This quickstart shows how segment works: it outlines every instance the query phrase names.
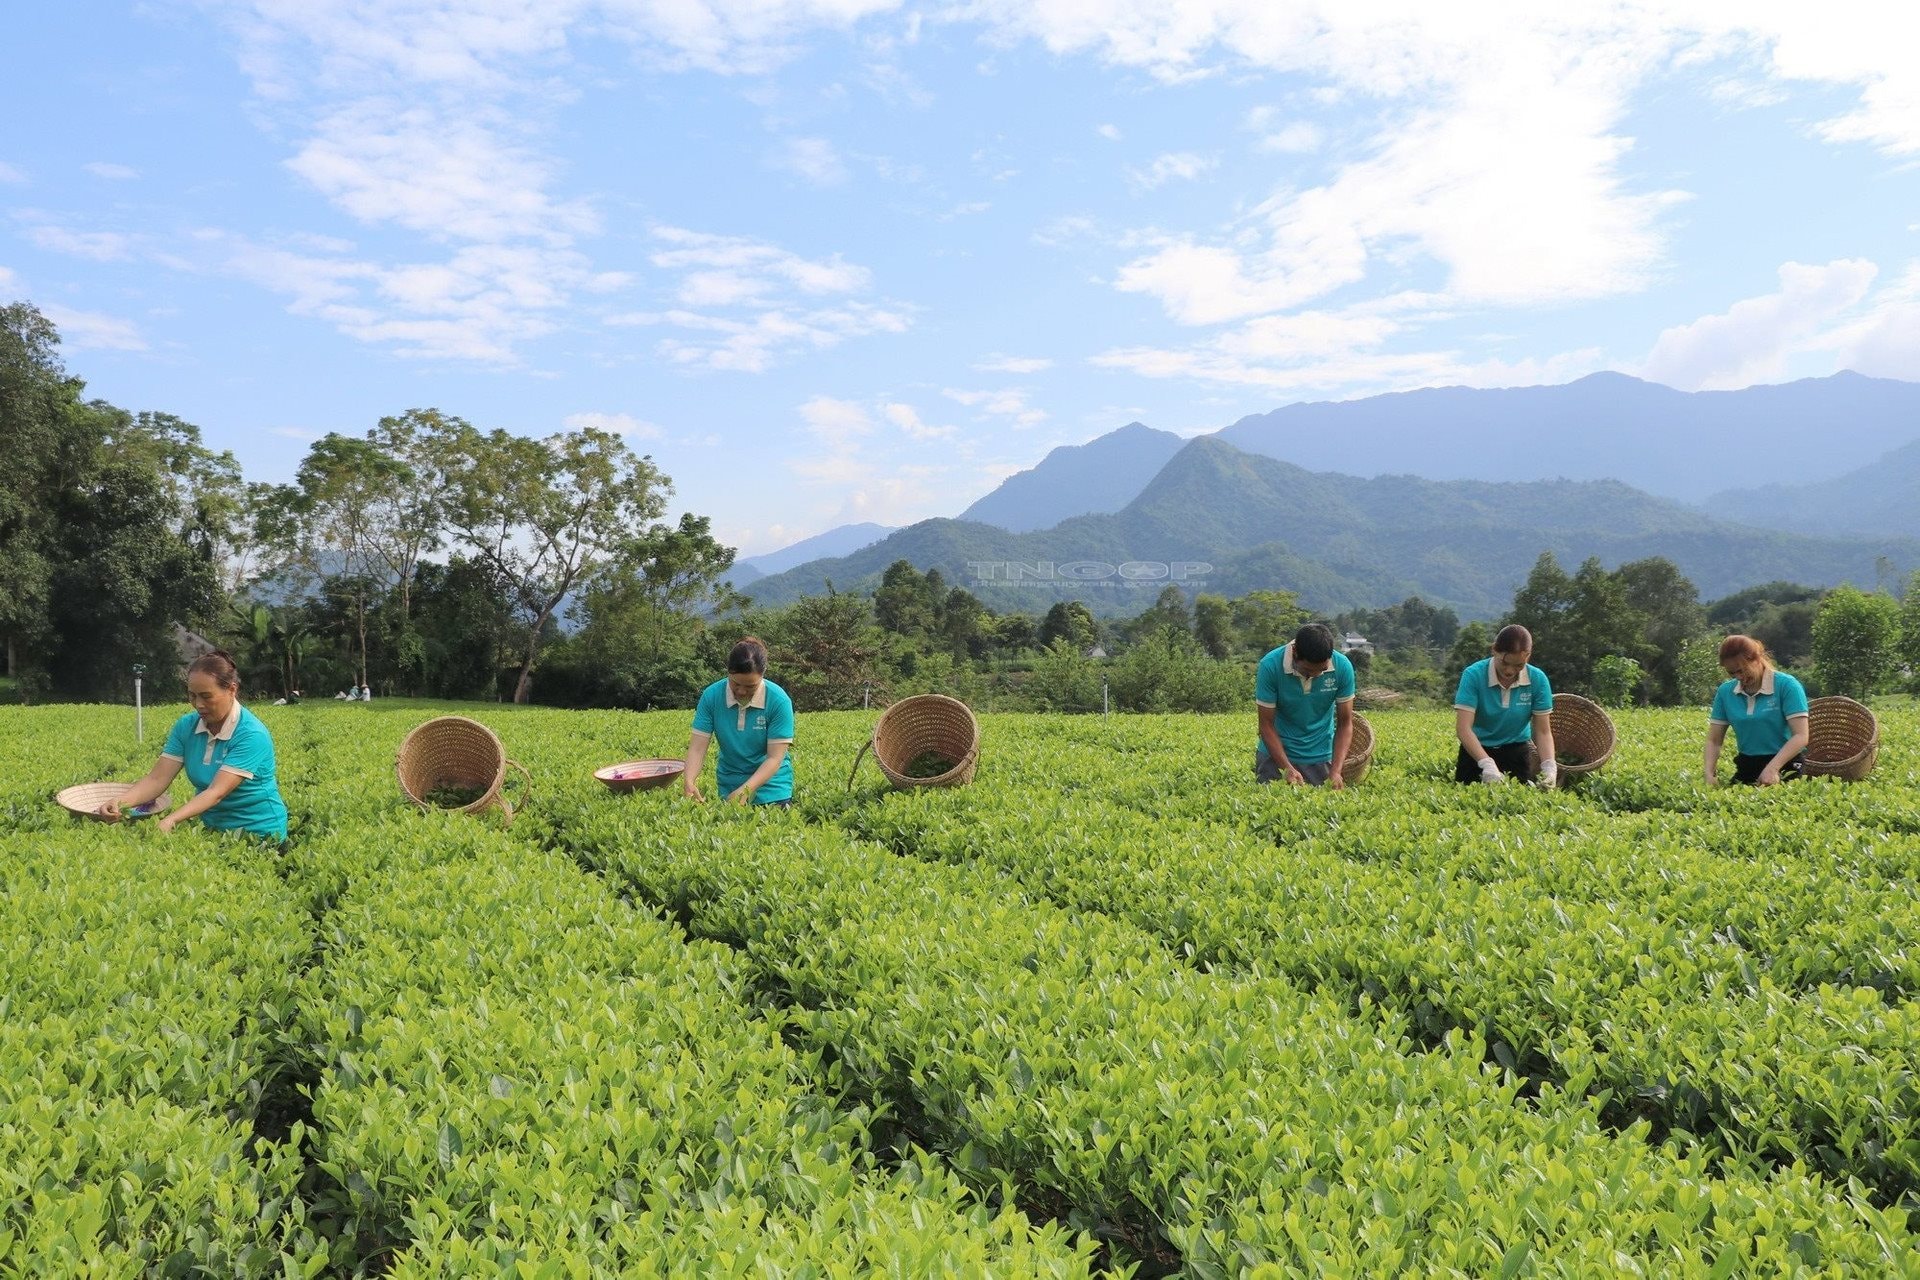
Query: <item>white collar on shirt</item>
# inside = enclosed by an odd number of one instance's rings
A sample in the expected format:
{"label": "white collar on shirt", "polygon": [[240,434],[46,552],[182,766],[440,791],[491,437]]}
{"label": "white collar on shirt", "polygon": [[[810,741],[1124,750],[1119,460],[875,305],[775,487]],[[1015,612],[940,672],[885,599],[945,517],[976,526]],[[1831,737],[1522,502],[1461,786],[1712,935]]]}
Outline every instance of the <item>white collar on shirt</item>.
{"label": "white collar on shirt", "polygon": [[[764,679],[757,688],[753,697],[744,705],[756,709],[766,709],[766,684]],[[725,688],[725,705],[730,708],[741,705],[734,692],[732,685],[728,682]]]}
{"label": "white collar on shirt", "polygon": [[1494,660],[1488,659],[1488,678],[1487,682],[1489,687],[1503,687],[1507,688],[1530,685],[1530,679],[1528,665],[1523,665],[1515,680],[1513,686],[1501,686],[1497,674],[1497,666]]}
{"label": "white collar on shirt", "polygon": [[1775,692],[1774,670],[1769,666],[1764,673],[1758,689],[1749,693],[1738,679],[1733,680],[1734,693],[1746,699],[1748,716],[1753,714],[1759,697],[1771,695]]}
{"label": "white collar on shirt", "polygon": [[217,732],[210,730],[203,718],[195,730],[196,734],[202,732],[207,733],[207,741],[203,756],[203,764],[211,764],[215,742],[231,740],[241,717],[242,705],[236,700],[228,719]]}
{"label": "white collar on shirt", "polygon": [[241,717],[242,705],[236,700],[229,716],[224,724],[217,732],[210,730],[203,716],[194,732],[206,732],[210,741],[227,741],[231,739]]}
{"label": "white collar on shirt", "polygon": [[[1309,676],[1296,671],[1293,661],[1293,643],[1289,642],[1283,649],[1282,669],[1285,674],[1292,675],[1299,679],[1302,685],[1303,691],[1310,691],[1312,683],[1319,676]],[[1329,660],[1328,672],[1334,669]]]}

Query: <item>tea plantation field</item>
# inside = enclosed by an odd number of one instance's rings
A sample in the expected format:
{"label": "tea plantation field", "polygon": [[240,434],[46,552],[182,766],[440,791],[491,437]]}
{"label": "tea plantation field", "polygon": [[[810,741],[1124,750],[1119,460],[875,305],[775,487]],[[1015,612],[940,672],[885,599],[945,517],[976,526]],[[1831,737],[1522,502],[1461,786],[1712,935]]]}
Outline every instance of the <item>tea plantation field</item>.
{"label": "tea plantation field", "polygon": [[1252,785],[1253,717],[985,717],[979,778],[962,790],[892,793],[871,762],[844,788],[875,714],[802,715],[793,811],[754,813],[661,791],[612,796],[589,776],[599,764],[684,751],[688,714],[480,710],[536,784],[515,822],[412,811],[394,785],[394,751],[432,706],[391,701],[256,709],[274,732],[294,836],[284,853],[199,830],[78,823],[50,803],[61,785],[143,773],[173,712],[151,715],[143,748],[125,708],[0,709],[0,1276],[521,1276],[1920,1276],[1920,712],[1884,708],[1880,770],[1867,782],[1708,790],[1696,779],[1704,712],[1621,713],[1621,747],[1603,773],[1566,792],[1453,786],[1450,712],[1378,712],[1374,771],[1345,795]]}

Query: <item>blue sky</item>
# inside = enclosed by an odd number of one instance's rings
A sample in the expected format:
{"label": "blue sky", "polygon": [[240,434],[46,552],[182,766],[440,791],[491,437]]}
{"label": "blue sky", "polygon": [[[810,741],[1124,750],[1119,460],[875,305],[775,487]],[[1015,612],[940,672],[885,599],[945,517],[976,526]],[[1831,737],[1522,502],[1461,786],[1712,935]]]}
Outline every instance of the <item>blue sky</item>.
{"label": "blue sky", "polygon": [[622,430],[675,480],[675,507],[702,512],[749,555],[843,523],[949,516],[1058,444],[1082,442],[1133,419],[1190,435],[1287,403],[1436,385],[1557,383],[1608,367],[1694,390],[1854,370],[1920,380],[1920,9],[1879,3],[1308,4],[1271,0],[984,0],[966,5],[857,0],[82,0],[13,7],[0,68],[0,298],[32,300],[61,324],[69,368],[115,404],[181,414],[260,479],[288,480],[311,439],[419,406],[537,436],[587,422]]}

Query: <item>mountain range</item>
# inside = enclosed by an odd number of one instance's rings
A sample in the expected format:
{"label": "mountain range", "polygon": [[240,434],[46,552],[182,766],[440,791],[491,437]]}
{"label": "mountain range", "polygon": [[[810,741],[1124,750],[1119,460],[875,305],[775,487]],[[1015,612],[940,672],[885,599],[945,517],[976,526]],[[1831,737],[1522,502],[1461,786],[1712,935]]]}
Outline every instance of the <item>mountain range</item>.
{"label": "mountain range", "polygon": [[822,548],[753,583],[751,595],[769,605],[826,589],[870,589],[888,563],[904,558],[972,591],[993,608],[1041,611],[1057,599],[1083,599],[1100,614],[1137,613],[1166,582],[1224,595],[1285,586],[1318,611],[1382,605],[1415,593],[1474,618],[1498,614],[1541,550],[1553,550],[1568,567],[1593,554],[1609,565],[1656,554],[1674,560],[1709,598],[1768,580],[1874,583],[1889,563],[1901,574],[1920,566],[1920,385],[1850,374],[1737,392],[1684,393],[1613,373],[1558,386],[1485,391],[1448,387],[1347,402],[1293,405],[1188,441],[1134,422],[1085,445],[1060,448],[966,509],[958,520],[926,520],[875,541],[847,538],[838,554]]}

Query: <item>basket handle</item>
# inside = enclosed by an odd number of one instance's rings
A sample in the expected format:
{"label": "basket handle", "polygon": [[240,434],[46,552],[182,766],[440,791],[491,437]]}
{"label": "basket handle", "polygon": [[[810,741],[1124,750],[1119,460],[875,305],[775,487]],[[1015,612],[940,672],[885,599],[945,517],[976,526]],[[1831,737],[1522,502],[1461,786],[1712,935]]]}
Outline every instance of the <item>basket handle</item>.
{"label": "basket handle", "polygon": [[[522,764],[508,757],[503,763],[520,773],[523,780],[522,792],[519,804],[521,809],[526,808],[530,801],[533,784],[530,772]],[[503,825],[510,825],[516,809],[508,800],[505,794],[505,785],[503,781],[499,802],[503,817]]]}
{"label": "basket handle", "polygon": [[872,741],[870,738],[857,753],[844,790],[850,792],[855,776],[862,761],[867,752],[872,748]]}

